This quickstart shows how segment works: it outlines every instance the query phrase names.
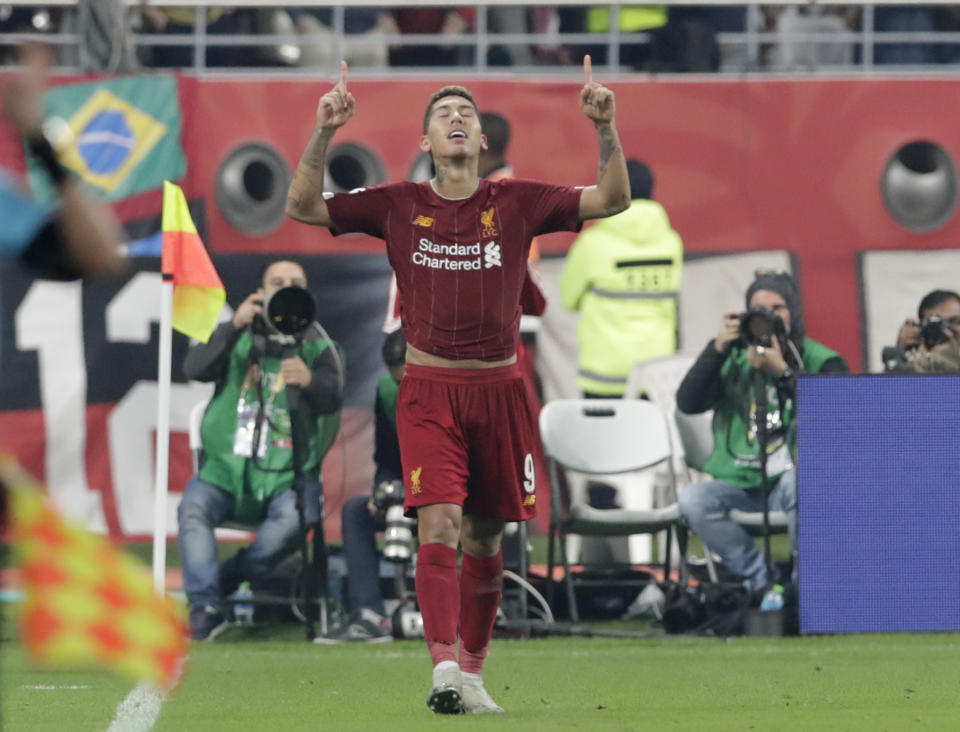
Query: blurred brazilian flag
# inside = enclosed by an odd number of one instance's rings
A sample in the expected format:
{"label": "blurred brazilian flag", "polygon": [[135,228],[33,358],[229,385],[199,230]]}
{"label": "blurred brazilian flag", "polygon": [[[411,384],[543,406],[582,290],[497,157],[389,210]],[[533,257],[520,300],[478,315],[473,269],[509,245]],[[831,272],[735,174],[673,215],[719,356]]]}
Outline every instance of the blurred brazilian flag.
{"label": "blurred brazilian flag", "polygon": [[[61,86],[50,89],[46,95],[46,115],[65,119],[74,135],[68,150],[60,152],[62,161],[90,186],[95,196],[106,201],[116,201],[147,190],[161,187],[164,180],[179,180],[185,172],[186,162],[180,142],[181,118],[176,78],[168,75],[145,77],[127,77]],[[35,196],[42,201],[54,200],[48,179],[35,162],[28,159],[28,177]]]}

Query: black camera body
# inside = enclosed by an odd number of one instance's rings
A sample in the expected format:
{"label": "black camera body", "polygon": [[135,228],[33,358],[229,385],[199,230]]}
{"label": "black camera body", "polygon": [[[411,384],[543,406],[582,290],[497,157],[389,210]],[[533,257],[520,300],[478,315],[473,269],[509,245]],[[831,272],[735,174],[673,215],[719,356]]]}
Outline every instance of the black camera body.
{"label": "black camera body", "polygon": [[932,315],[921,323],[921,338],[925,348],[929,350],[937,346],[950,340],[953,333],[953,328],[950,322],[937,315]]}
{"label": "black camera body", "polygon": [[780,344],[784,345],[787,337],[786,328],[781,318],[771,310],[760,306],[756,306],[739,315],[739,341],[748,346],[762,346],[767,347],[771,346],[774,335]]}

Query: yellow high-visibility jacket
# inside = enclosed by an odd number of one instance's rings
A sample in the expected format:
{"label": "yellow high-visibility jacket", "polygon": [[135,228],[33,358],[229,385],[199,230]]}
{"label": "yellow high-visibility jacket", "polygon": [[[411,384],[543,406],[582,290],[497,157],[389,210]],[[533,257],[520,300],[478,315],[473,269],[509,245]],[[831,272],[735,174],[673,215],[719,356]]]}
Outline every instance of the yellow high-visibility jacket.
{"label": "yellow high-visibility jacket", "polygon": [[581,312],[577,332],[580,350],[578,384],[582,391],[617,397],[623,394],[631,368],[638,361],[671,354],[676,351],[677,297],[681,282],[683,246],[680,236],[671,228],[667,214],[661,205],[653,201],[638,198],[622,213],[598,221],[579,236],[568,253],[560,282],[561,298],[565,307]]}
{"label": "yellow high-visibility jacket", "polygon": [[[619,9],[618,31],[626,33],[639,32],[664,26],[667,22],[667,5],[622,5]],[[595,6],[588,9],[586,19],[588,32],[595,33],[605,33],[609,28],[609,9],[604,6]]]}

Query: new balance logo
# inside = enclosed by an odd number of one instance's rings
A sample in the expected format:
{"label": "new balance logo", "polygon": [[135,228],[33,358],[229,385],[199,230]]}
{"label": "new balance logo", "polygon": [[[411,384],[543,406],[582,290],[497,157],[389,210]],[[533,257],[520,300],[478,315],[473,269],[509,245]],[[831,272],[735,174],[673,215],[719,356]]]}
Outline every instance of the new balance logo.
{"label": "new balance logo", "polygon": [[434,220],[432,217],[428,217],[423,215],[418,215],[413,219],[412,224],[416,226],[428,227],[432,227]]}
{"label": "new balance logo", "polygon": [[501,256],[501,248],[499,244],[491,241],[484,246],[484,264],[485,268],[502,267]]}

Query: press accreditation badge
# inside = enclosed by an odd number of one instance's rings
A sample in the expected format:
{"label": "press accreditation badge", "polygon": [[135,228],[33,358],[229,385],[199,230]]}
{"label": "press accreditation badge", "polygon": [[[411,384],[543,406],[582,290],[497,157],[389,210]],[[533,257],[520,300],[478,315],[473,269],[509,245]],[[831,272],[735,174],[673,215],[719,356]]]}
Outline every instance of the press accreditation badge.
{"label": "press accreditation badge", "polygon": [[[248,402],[242,397],[238,404],[237,417],[237,427],[234,438],[233,454],[250,459],[253,455],[253,447],[257,432],[257,413],[256,404]],[[265,458],[267,447],[267,434],[270,427],[264,419],[260,425],[257,455],[259,459]]]}
{"label": "press accreditation badge", "polygon": [[[249,458],[253,456],[253,447],[256,431],[255,427],[256,423],[255,420],[251,420],[238,425],[235,435],[233,450],[234,454],[242,457]],[[260,438],[257,453],[258,460],[266,457],[267,441],[267,433],[269,428],[266,423],[262,423],[259,433]]]}
{"label": "press accreditation badge", "polygon": [[785,443],[767,457],[767,473],[772,476],[779,475],[794,467],[789,449]]}

